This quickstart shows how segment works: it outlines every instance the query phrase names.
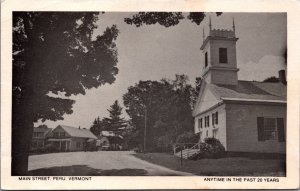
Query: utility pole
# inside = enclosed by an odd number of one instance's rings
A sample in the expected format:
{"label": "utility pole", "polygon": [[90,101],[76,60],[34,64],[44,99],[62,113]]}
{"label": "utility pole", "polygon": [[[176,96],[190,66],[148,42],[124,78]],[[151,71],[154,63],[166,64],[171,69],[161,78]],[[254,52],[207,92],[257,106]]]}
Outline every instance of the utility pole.
{"label": "utility pole", "polygon": [[146,137],[147,123],[147,108],[145,105],[145,117],[144,132],[144,154],[146,151]]}

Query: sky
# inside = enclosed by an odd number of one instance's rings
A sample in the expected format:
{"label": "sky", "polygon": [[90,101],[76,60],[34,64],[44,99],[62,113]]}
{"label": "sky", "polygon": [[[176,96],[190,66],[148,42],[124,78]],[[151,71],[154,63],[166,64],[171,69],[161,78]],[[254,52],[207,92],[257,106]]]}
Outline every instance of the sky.
{"label": "sky", "polygon": [[[85,96],[81,95],[70,97],[76,101],[73,107],[73,113],[70,115],[64,115],[64,120],[55,121],[46,121],[45,124],[52,129],[58,125],[67,125],[76,127],[80,126],[89,129],[97,115],[101,118],[109,116],[107,109],[116,99],[123,106],[122,95],[126,93],[129,86],[133,86],[141,80],[159,80],[163,78],[174,79],[175,74],[187,74],[191,84],[194,84],[195,78],[201,76],[204,63],[204,59],[200,49],[203,41],[202,36],[203,30],[208,31],[208,17],[199,25],[190,22],[190,20],[184,19],[176,26],[167,28],[159,25],[144,25],[140,27],[129,25],[124,22],[124,17],[130,17],[134,13],[118,12],[101,14],[97,22],[98,27],[94,32],[95,36],[103,33],[106,27],[116,24],[120,32],[117,38],[116,43],[118,50],[118,62],[117,66],[119,70],[114,83],[110,85],[103,85],[96,89],[87,90]],[[282,55],[287,43],[286,35],[287,35],[286,25],[287,19],[285,13],[224,13],[218,17],[213,13],[209,13],[212,23],[212,28],[221,29],[232,29],[232,19],[234,18],[236,30],[236,35],[239,39],[237,42],[237,65],[240,70],[238,73],[239,80],[261,81],[270,76],[278,76],[278,71],[282,69],[286,69]],[[123,110],[123,117],[128,118],[124,108]]]}

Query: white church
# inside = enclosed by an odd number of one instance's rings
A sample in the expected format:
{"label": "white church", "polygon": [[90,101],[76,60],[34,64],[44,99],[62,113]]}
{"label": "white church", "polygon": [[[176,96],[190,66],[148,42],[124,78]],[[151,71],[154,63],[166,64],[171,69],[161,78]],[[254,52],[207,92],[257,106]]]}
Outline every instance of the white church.
{"label": "white church", "polygon": [[279,71],[279,83],[266,82],[244,81],[238,79],[238,65],[236,57],[237,52],[236,45],[238,39],[235,34],[235,25],[233,20],[233,30],[228,30],[212,29],[211,20],[209,23],[209,34],[205,37],[203,33],[203,43],[200,49],[204,56],[203,64],[204,66],[202,77],[203,78],[200,91],[193,114],[194,118],[194,132],[199,135],[201,143],[207,137],[216,137],[224,146],[226,151],[239,152],[286,153],[286,127],[287,105],[287,89],[284,70]]}

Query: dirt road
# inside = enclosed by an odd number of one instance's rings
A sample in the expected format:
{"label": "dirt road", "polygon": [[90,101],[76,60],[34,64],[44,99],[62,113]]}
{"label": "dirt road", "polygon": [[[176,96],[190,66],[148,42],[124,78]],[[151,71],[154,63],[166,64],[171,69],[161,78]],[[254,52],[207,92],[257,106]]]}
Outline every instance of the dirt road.
{"label": "dirt road", "polygon": [[29,157],[29,170],[32,175],[44,175],[53,176],[58,175],[80,176],[84,175],[97,176],[141,176],[145,175],[158,176],[192,176],[192,174],[176,171],[157,165],[144,161],[135,157],[133,152],[129,151],[99,151],[95,152],[78,152],[56,153],[47,154],[39,155],[34,155]]}

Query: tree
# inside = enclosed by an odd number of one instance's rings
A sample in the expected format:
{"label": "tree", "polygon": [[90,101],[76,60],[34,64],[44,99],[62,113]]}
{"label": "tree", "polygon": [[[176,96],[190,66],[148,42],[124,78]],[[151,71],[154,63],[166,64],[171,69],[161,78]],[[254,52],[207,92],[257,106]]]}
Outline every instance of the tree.
{"label": "tree", "polygon": [[192,91],[192,109],[194,109],[195,105],[199,95],[203,79],[204,78],[198,77],[196,77],[195,82],[195,87]]}
{"label": "tree", "polygon": [[117,132],[121,129],[120,128],[126,127],[127,124],[125,120],[121,117],[122,113],[122,108],[119,104],[117,100],[110,106],[110,109],[108,109],[109,114],[109,118],[106,118],[106,119],[108,123],[109,130]]}
{"label": "tree", "polygon": [[278,77],[273,76],[269,77],[262,81],[265,82],[269,82],[278,83],[280,81]]}
{"label": "tree", "polygon": [[105,126],[103,122],[102,121],[101,119],[100,121],[100,117],[97,117],[94,121],[91,127],[90,126],[90,131],[96,136],[98,136],[103,129],[104,131]]}
{"label": "tree", "polygon": [[40,125],[36,128],[43,128],[47,129],[49,127],[47,125],[43,124],[41,125]]}
{"label": "tree", "polygon": [[[133,24],[137,27],[139,27],[143,25],[143,24],[148,25],[157,24],[157,23],[163,26],[168,27],[174,26],[180,23],[181,20],[185,19],[185,18],[182,12],[140,12],[132,16],[132,18],[126,18],[125,17],[124,22],[131,25]],[[190,12],[187,17],[190,21],[198,25],[200,25],[206,15],[206,13],[202,12]],[[217,16],[221,15],[222,13],[220,12],[216,12]]]}
{"label": "tree", "polygon": [[71,114],[74,101],[69,98],[72,95],[85,94],[86,89],[95,88],[106,83],[112,84],[115,80],[115,76],[118,72],[116,65],[118,61],[115,41],[118,35],[118,28],[114,25],[107,28],[102,35],[98,35],[95,39],[92,38],[93,32],[97,27],[95,23],[98,19],[99,13],[93,12],[13,12],[13,82],[12,93],[13,97],[12,114],[12,175],[26,175],[28,167],[28,152],[33,128],[33,124],[39,120],[62,120],[64,114]]}
{"label": "tree", "polygon": [[[128,88],[128,92],[123,95],[124,104],[126,108],[126,111],[130,117],[135,128],[135,132],[137,133],[136,139],[140,145],[142,144],[145,127],[145,122],[147,130],[146,139],[147,150],[155,148],[161,140],[158,138],[168,134],[169,136],[168,140],[174,140],[178,134],[193,129],[193,121],[191,103],[192,87],[188,84],[186,75],[176,75],[176,80],[168,80],[164,79],[160,81],[141,81],[137,84]],[[147,113],[147,120],[145,120],[145,113]]]}

